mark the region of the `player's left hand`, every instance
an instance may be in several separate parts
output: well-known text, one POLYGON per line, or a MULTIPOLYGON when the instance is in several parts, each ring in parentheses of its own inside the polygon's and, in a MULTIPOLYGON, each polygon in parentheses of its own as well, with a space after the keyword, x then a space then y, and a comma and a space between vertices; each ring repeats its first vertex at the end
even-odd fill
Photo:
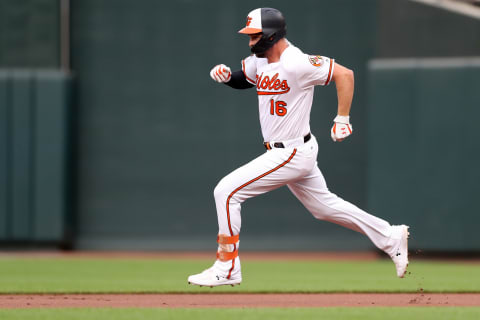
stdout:
POLYGON ((337 142, 341 142, 353 132, 353 128, 351 124, 349 122, 349 116, 343 116, 337 115, 335 119, 333 120, 334 124, 331 130, 331 136, 333 141, 337 142))
POLYGON ((211 69, 210 74, 211 78, 217 82, 222 83, 229 82, 231 77, 231 71, 229 67, 223 64, 220 64, 211 69))

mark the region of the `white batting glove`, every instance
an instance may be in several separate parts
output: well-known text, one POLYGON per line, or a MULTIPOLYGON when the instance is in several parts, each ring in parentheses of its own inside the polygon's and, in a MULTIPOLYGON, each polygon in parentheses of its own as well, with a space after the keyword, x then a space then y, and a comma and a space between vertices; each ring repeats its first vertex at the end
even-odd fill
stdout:
POLYGON ((230 68, 223 64, 219 64, 221 65, 216 65, 210 72, 210 74, 211 78, 217 82, 222 83, 224 83, 230 81, 231 76, 231 72, 230 68))
POLYGON ((333 141, 340 142, 344 140, 347 137, 353 132, 353 128, 351 124, 349 122, 349 116, 343 116, 337 115, 335 119, 333 120, 334 124, 331 130, 331 136, 333 141))

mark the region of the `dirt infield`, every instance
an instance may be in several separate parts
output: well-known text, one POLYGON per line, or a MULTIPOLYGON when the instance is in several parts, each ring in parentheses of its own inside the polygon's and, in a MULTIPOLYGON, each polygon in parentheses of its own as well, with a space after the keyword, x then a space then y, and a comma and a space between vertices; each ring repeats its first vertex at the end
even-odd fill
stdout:
POLYGON ((80 294, 68 295, 64 294, 50 295, 0 295, 0 308, 59 308, 72 307, 77 308, 120 307, 182 308, 227 308, 288 307, 341 307, 404 306, 480 306, 480 294, 425 294, 421 293, 399 294, 352 294, 335 293, 331 294, 80 294))

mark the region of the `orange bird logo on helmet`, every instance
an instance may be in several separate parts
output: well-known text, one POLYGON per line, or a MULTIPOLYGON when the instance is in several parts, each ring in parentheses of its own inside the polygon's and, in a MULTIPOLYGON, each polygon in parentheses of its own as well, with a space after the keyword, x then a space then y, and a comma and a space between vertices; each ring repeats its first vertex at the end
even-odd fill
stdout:
POLYGON ((253 17, 247 16, 246 26, 248 27, 250 25, 252 18, 253 17))

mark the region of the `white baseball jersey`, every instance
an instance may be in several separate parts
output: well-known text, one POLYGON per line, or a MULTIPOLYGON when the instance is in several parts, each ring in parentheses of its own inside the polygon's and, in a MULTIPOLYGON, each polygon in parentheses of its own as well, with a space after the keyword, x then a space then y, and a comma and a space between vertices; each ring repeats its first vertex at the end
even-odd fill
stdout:
MULTIPOLYGON (((402 228, 392 226, 386 221, 364 211, 334 194, 328 189, 324 178, 317 164, 318 144, 314 134, 306 142, 299 138, 304 136, 310 132, 309 120, 315 85, 328 85, 332 78, 335 60, 323 56, 307 55, 290 44, 283 52, 279 62, 268 64, 267 59, 251 56, 242 61, 242 69, 248 81, 256 86, 259 102, 259 113, 262 132, 265 142, 284 142, 295 139, 294 145, 272 148, 225 176, 215 187, 214 193, 219 229, 217 234, 233 238, 232 242, 220 246, 219 251, 231 254, 231 259, 218 259, 213 266, 202 273, 188 278, 193 284, 195 279, 210 279, 204 285, 217 285, 222 278, 229 280, 221 284, 241 283, 241 266, 238 254, 239 236, 242 222, 241 211, 243 201, 286 185, 297 198, 317 219, 329 221, 364 234, 379 248, 394 258, 402 232, 402 228)), ((272 219, 275 219, 275 210, 272 210, 272 219)))
POLYGON ((305 136, 310 132, 310 114, 313 98, 315 85, 328 85, 331 80, 334 68, 334 59, 317 55, 307 55, 290 43, 282 54, 279 62, 269 63, 266 58, 260 58, 252 55, 242 61, 242 69, 248 82, 256 85, 259 103, 259 114, 263 138, 265 142, 276 141, 284 141, 305 136))

